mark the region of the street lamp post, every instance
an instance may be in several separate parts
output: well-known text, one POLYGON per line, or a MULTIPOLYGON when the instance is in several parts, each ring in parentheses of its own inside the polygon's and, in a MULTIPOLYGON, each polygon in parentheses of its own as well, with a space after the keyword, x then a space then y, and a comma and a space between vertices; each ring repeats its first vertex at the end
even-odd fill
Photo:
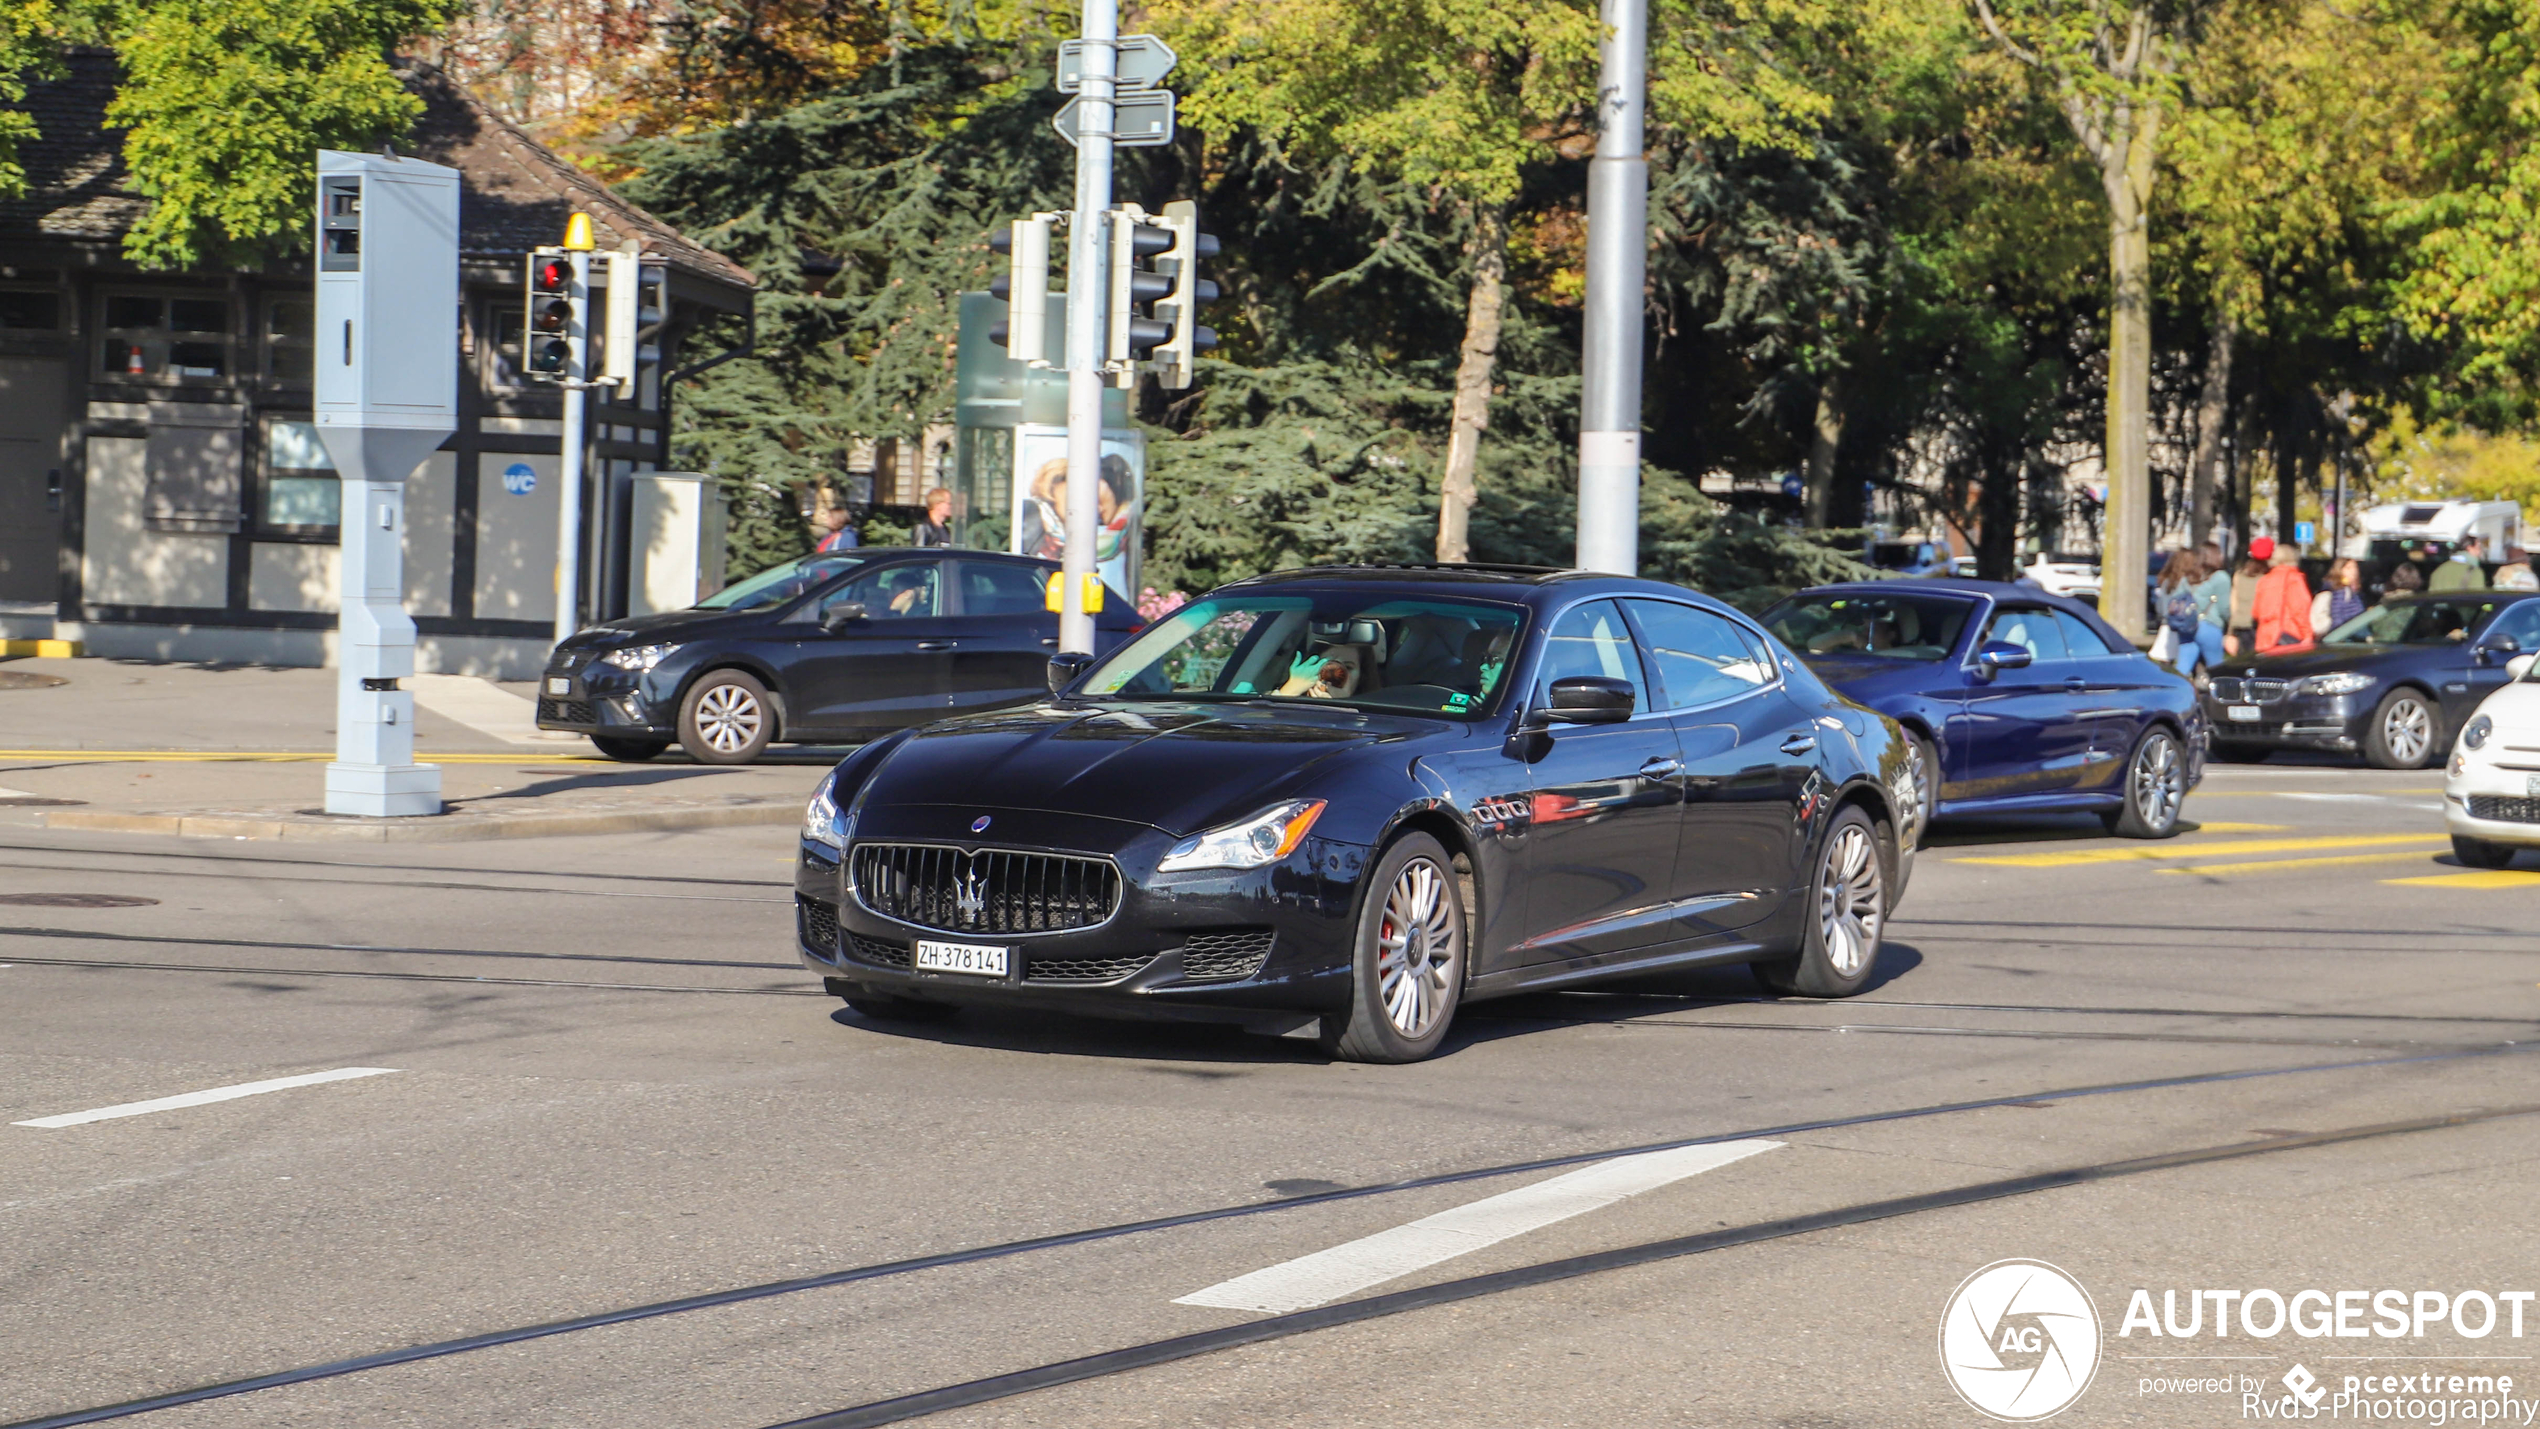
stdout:
POLYGON ((1100 517, 1098 497, 1109 320, 1107 297, 1109 210, 1112 195, 1118 0, 1084 0, 1080 33, 1082 43, 1075 211, 1070 225, 1067 303, 1068 428, 1059 649, 1090 654, 1095 648, 1095 624, 1086 599, 1096 572, 1100 517))
POLYGON ((1588 243, 1582 364, 1576 563, 1584 569, 1634 575, 1637 565, 1644 278, 1647 240, 1647 166, 1644 154, 1646 0, 1603 0, 1599 103, 1602 125, 1588 180, 1588 243))

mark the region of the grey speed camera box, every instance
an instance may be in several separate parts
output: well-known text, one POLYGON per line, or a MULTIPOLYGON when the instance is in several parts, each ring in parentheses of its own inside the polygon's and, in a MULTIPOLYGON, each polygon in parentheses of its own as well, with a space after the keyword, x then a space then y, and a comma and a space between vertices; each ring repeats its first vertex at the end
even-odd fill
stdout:
MULTIPOLYGON (((457 421, 459 264, 458 239, 459 173, 453 169, 407 157, 322 150, 318 154, 316 287, 315 422, 333 446, 352 429, 404 429, 415 440, 371 442, 370 480, 403 480, 414 464, 387 471, 426 432, 447 434, 457 421)), ((437 437, 414 452, 415 463, 439 443, 437 437)))

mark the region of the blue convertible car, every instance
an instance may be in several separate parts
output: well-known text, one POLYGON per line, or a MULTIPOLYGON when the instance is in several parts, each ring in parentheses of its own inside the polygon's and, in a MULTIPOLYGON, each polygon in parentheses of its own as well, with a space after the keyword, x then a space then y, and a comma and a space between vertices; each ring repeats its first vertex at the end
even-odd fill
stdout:
POLYGON ((1766 611, 1761 621, 1840 694, 1898 721, 1912 738, 1923 771, 1923 821, 1954 816, 2056 811, 2096 811, 2115 834, 2157 839, 2174 833, 2185 794, 2201 778, 2208 728, 2190 682, 2141 654, 2089 607, 2024 586, 1954 578, 1831 585, 1802 590, 1766 611))

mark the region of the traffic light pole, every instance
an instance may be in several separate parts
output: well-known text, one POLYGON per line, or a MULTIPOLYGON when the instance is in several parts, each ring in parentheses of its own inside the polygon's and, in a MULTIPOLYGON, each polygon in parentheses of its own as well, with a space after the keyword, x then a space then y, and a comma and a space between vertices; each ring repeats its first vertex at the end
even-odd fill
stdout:
POLYGON ((565 337, 570 348, 562 394, 562 437, 559 485, 559 521, 554 638, 560 644, 578 631, 582 547, 582 498, 586 424, 590 252, 576 250, 569 255, 572 273, 571 318, 565 337))
POLYGON ((1589 176, 1576 562, 1583 569, 1636 575, 1648 184, 1643 131, 1647 0, 1604 0, 1599 102, 1602 124, 1589 176))
POLYGON ((1114 115, 1118 11, 1117 0, 1084 0, 1080 33, 1083 45, 1075 214, 1070 225, 1067 303, 1068 436, 1063 590, 1058 644, 1062 651, 1093 653, 1095 628, 1085 597, 1096 571, 1100 518, 1098 497, 1109 315, 1108 213, 1113 189, 1114 115))

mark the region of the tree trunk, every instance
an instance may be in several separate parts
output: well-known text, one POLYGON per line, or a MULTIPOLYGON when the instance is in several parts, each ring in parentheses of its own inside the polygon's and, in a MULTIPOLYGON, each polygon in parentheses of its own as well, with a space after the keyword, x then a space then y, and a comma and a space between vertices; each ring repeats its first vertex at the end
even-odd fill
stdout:
POLYGON ((2218 318, 2211 331, 2196 420, 2195 448, 2189 466, 2189 541, 2191 549, 2202 549, 2214 527, 2216 499, 2223 482, 2223 435, 2229 407, 2229 392, 2237 323, 2227 315, 2218 318))
POLYGON ((2110 206, 2111 302, 2104 458, 2107 483, 2102 546, 2102 613, 2121 634, 2142 643, 2151 632, 2145 581, 2150 553, 2148 441, 2150 347, 2148 202, 2152 183, 2158 110, 2147 105, 2137 110, 2103 161, 2103 178, 2110 206))
POLYGON ((1480 435, 1486 427, 1497 347, 1502 333, 1506 249, 1505 208, 1492 206, 1478 212, 1472 245, 1473 269, 1465 332, 1456 375, 1448 449, 1442 483, 1436 558, 1444 563, 1469 560, 1468 524, 1477 493, 1476 472, 1480 435))
POLYGON ((1832 518, 1836 460, 1845 422, 1840 369, 1827 373, 1818 388, 1804 478, 1806 525, 1821 530, 1829 526, 1832 518))

